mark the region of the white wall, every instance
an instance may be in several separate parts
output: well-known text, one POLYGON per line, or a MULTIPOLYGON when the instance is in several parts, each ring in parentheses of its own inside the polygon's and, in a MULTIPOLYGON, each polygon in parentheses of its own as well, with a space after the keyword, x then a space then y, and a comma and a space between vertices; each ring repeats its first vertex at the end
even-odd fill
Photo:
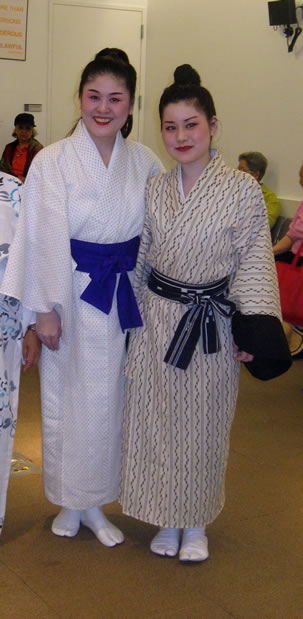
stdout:
MULTIPOLYGON (((200 73, 203 83, 212 92, 221 126, 216 144, 229 165, 237 165, 237 154, 246 150, 259 150, 268 157, 270 164, 264 180, 283 199, 283 206, 293 211, 302 197, 302 190, 298 183, 298 170, 303 160, 302 124, 303 76, 303 33, 297 42, 293 52, 288 54, 285 36, 269 26, 267 0, 262 0, 189 0, 148 0, 147 59, 144 141, 152 148, 158 151, 167 164, 171 164, 160 145, 159 124, 156 106, 163 88, 172 82, 174 67, 185 62, 192 64, 200 73)), ((302 26, 301 9, 298 14, 302 26)))

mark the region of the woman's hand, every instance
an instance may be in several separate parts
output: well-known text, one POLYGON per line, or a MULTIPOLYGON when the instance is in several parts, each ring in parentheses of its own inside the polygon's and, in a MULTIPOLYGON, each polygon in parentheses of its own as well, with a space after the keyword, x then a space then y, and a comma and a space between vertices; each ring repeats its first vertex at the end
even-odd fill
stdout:
POLYGON ((37 313, 36 324, 36 331, 38 336, 42 343, 48 347, 49 349, 54 351, 59 349, 59 339, 61 335, 62 331, 61 326, 61 321, 59 315, 54 308, 51 312, 43 313, 37 313))
POLYGON ((234 360, 244 362, 249 362, 253 361, 254 357, 253 355, 244 351, 240 351, 238 346, 235 343, 233 346, 233 356, 234 360))
POLYGON ((29 328, 26 333, 23 340, 22 347, 22 354, 24 365, 24 370, 25 372, 29 369, 35 366, 39 362, 41 351, 41 342, 38 337, 35 331, 29 328))
POLYGON ((291 249, 292 246, 294 241, 286 234, 273 246, 273 251, 274 255, 278 255, 287 251, 291 249))

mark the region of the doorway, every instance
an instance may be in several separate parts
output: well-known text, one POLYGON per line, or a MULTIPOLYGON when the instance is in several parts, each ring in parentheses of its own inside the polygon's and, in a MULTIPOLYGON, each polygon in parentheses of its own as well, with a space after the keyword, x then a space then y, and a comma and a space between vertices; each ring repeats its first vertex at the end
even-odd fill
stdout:
POLYGON ((78 4, 72 3, 67 0, 53 0, 50 5, 49 76, 48 119, 48 144, 57 141, 66 136, 80 116, 79 104, 77 91, 82 70, 98 51, 106 47, 118 47, 125 50, 137 72, 137 95, 134 116, 134 124, 131 136, 137 140, 140 133, 139 128, 142 124, 139 117, 141 112, 138 105, 140 89, 142 65, 142 40, 141 36, 143 20, 143 9, 114 8, 102 6, 78 4))

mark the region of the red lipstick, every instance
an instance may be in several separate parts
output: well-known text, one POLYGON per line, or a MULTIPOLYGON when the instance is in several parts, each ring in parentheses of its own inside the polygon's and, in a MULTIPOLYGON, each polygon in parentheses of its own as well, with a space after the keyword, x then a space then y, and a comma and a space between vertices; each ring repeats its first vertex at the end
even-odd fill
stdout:
POLYGON ((186 152, 192 148, 192 146, 180 146, 182 147, 177 147, 176 150, 178 150, 180 152, 186 152))

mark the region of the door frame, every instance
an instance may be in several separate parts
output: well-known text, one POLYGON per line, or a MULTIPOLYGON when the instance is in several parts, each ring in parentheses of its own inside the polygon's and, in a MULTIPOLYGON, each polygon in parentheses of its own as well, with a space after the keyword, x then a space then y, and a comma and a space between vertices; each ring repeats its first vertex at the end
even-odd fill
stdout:
POLYGON ((77 0, 49 0, 48 60, 47 98, 46 131, 48 145, 50 143, 51 129, 51 98, 53 45, 52 47, 54 20, 53 21, 54 8, 56 5, 79 6, 86 8, 98 8, 123 11, 134 11, 141 14, 141 32, 140 55, 140 65, 137 72, 137 81, 135 103, 135 107, 138 120, 138 141, 143 142, 144 118, 144 108, 143 104, 145 91, 146 46, 146 27, 147 11, 146 6, 124 5, 118 4, 110 1, 102 0, 99 3, 98 0, 93 1, 77 0))

